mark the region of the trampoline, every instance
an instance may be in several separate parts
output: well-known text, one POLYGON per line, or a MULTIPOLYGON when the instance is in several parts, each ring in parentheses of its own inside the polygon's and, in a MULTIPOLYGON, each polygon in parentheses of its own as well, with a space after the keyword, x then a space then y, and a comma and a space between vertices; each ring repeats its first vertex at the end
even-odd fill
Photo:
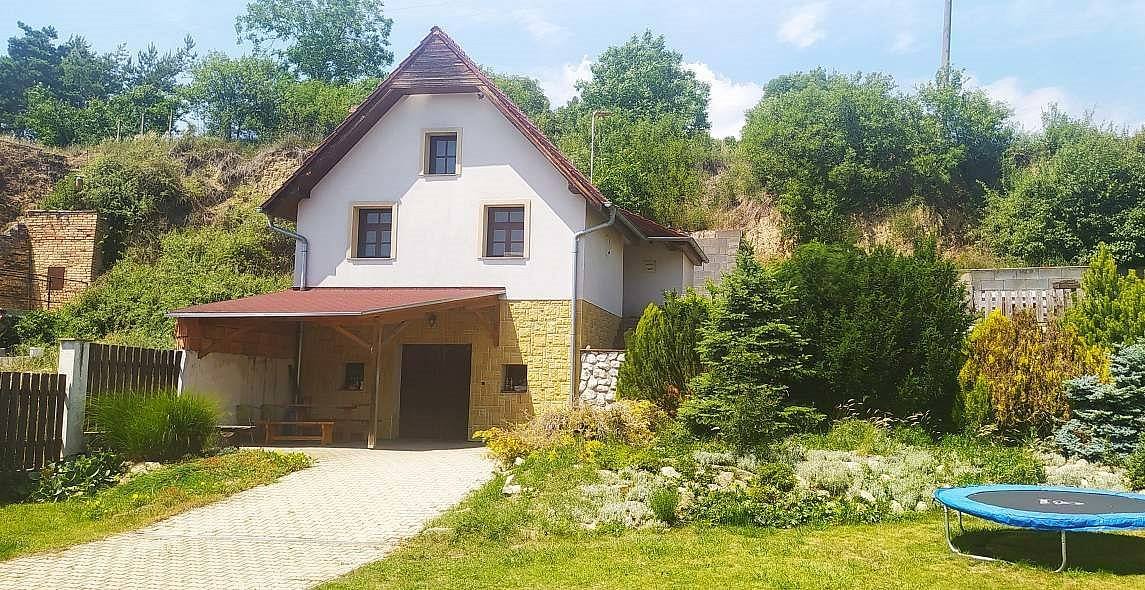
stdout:
POLYGON ((1066 532, 1071 531, 1077 532, 1145 529, 1145 495, 1093 489, 1053 486, 1011 485, 986 485, 955 488, 940 488, 933 493, 934 500, 943 506, 946 538, 949 548, 956 554, 985 561, 997 561, 997 559, 963 552, 954 545, 951 536, 950 510, 956 511, 960 531, 964 513, 989 521, 1026 529, 1061 532, 1061 564, 1054 572, 1063 572, 1067 562, 1066 532))

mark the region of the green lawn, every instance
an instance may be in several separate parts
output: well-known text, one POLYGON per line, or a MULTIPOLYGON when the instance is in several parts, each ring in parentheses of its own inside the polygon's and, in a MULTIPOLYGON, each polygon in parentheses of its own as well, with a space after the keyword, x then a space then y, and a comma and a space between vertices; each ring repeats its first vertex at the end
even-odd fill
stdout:
POLYGON ((69 546, 137 528, 186 510, 212 502, 245 489, 272 482, 284 475, 310 465, 309 459, 298 453, 287 454, 259 451, 243 451, 176 464, 135 477, 127 483, 103 490, 95 496, 54 503, 0 505, 0 560, 69 546))
POLYGON ((1054 574, 1059 548, 1057 535, 1013 530, 971 531, 959 541, 967 547, 1010 559, 1030 559, 1034 562, 1017 565, 978 562, 952 555, 944 543, 941 518, 932 516, 905 522, 786 530, 689 527, 664 533, 644 532, 583 538, 549 537, 514 543, 469 540, 457 542, 451 533, 426 533, 411 541, 390 556, 322 587, 326 590, 349 589, 528 588, 532 589, 603 588, 643 589, 688 588, 1071 588, 1076 589, 1145 588, 1145 538, 1125 535, 1071 534, 1073 565, 1065 574, 1054 574))

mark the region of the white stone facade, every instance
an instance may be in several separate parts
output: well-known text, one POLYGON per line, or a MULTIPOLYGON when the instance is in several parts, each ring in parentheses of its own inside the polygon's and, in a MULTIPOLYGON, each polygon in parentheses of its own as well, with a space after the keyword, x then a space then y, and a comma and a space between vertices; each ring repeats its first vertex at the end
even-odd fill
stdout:
POLYGON ((616 392, 619 369, 625 359, 625 352, 617 350, 584 350, 581 354, 581 371, 579 389, 579 395, 580 403, 587 405, 606 406, 616 400, 616 392))

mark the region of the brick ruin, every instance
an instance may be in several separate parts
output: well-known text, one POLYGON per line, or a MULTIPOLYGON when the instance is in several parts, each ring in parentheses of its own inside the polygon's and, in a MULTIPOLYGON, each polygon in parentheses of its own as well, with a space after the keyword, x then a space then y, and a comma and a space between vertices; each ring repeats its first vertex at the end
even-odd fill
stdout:
POLYGON ((24 213, 0 235, 0 309, 15 310, 34 310, 55 308, 69 301, 90 284, 102 270, 102 242, 105 228, 97 212, 89 211, 52 211, 32 210, 24 213))

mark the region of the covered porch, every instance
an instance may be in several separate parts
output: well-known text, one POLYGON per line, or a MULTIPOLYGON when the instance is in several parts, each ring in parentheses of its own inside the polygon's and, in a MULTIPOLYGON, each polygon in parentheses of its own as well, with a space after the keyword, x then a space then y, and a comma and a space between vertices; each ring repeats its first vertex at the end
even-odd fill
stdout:
POLYGON ((388 438, 468 440, 479 430, 532 415, 533 401, 522 374, 520 384, 506 382, 506 366, 525 366, 510 306, 503 299, 505 290, 495 287, 387 288, 317 288, 285 291, 175 310, 179 346, 189 351, 185 387, 216 398, 227 422, 256 425, 255 443, 294 441, 318 444, 378 446, 388 438))

